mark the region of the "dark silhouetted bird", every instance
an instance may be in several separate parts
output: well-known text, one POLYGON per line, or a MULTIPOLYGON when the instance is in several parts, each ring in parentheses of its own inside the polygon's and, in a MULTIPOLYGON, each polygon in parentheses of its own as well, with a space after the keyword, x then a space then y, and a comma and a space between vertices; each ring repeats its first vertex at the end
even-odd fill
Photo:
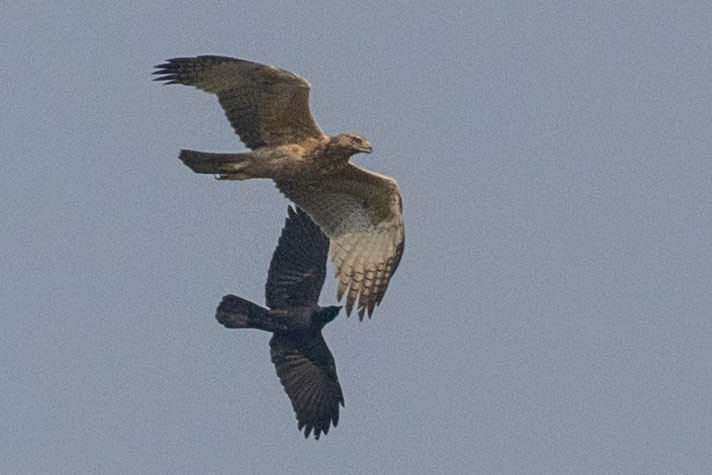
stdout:
POLYGON ((322 328, 336 317, 342 306, 319 307, 318 300, 325 277, 329 240, 303 210, 289 208, 287 220, 271 261, 266 286, 266 301, 267 309, 235 295, 226 295, 218 307, 216 315, 217 320, 227 328, 254 328, 274 333, 270 343, 272 361, 276 368, 277 374, 291 402, 297 418, 299 431, 303 429, 306 438, 313 431, 315 439, 319 439, 321 433, 327 434, 331 424, 337 427, 339 415, 339 404, 344 407, 344 399, 337 375, 334 359, 321 333, 322 328))

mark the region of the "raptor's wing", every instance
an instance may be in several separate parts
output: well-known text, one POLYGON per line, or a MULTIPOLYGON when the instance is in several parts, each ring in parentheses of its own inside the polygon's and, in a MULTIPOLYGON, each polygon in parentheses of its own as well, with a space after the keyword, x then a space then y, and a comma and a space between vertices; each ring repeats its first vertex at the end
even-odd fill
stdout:
POLYGON ((294 143, 301 143, 310 138, 322 140, 326 137, 312 116, 309 103, 310 83, 300 76, 275 67, 227 57, 215 56, 200 56, 191 58, 174 58, 156 67, 157 80, 164 81, 168 84, 178 84, 189 85, 216 95, 231 125, 247 147, 253 149, 268 145, 280 145, 294 143))
POLYGON ((338 299, 347 294, 346 311, 349 316, 358 296, 358 312, 361 319, 366 311, 370 317, 376 305, 382 301, 391 277, 397 268, 403 252, 405 236, 400 192, 394 179, 350 165, 345 171, 328 179, 309 182, 303 181, 280 181, 276 184, 282 192, 299 207, 308 213, 330 239, 330 255, 336 267, 336 274, 339 281, 338 299))

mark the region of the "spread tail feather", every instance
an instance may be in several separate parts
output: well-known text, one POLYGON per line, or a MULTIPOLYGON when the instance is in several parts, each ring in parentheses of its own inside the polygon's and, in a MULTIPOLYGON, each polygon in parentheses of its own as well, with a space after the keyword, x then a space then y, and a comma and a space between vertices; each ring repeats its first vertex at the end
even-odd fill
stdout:
POLYGON ((216 314, 216 320, 227 328, 252 328, 265 329, 265 324, 270 321, 269 311, 268 310, 245 299, 234 295, 226 295, 218 306, 216 314))

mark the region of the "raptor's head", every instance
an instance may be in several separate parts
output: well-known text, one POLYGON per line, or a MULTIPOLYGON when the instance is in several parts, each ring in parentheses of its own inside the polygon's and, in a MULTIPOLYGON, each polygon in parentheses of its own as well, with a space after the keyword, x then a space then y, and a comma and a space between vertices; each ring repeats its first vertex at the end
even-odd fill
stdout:
POLYGON ((353 133, 344 133, 336 136, 331 139, 330 144, 333 147, 342 150, 350 155, 358 153, 372 153, 372 148, 370 142, 360 135, 353 133))

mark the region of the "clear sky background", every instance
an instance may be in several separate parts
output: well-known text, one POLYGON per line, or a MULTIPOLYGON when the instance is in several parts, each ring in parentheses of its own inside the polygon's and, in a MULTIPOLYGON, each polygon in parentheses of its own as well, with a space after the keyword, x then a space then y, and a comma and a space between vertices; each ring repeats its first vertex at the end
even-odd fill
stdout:
MULTIPOLYGON (((3 151, 0 179, 0 457, 3 473, 653 473, 708 473, 712 465, 712 161, 712 12, 709 2, 464 2, 115 2, 8 2, 0 17, 0 135, 3 151), (287 201, 269 181, 223 182, 194 174, 177 159, 179 148, 213 151, 244 151, 213 96, 185 87, 152 83, 152 67, 171 57, 225 54, 279 66, 311 80, 313 113, 326 133, 357 131, 374 143, 374 154, 356 156, 357 165, 397 178, 402 190, 407 237, 404 257, 384 300, 369 322, 340 316, 325 329, 346 398, 339 425, 319 441, 304 440, 269 358, 268 333, 224 330, 213 318, 221 296, 233 292, 263 304, 267 268, 286 215, 287 201)), ((335 284, 329 277, 320 303, 335 304, 335 284)))

